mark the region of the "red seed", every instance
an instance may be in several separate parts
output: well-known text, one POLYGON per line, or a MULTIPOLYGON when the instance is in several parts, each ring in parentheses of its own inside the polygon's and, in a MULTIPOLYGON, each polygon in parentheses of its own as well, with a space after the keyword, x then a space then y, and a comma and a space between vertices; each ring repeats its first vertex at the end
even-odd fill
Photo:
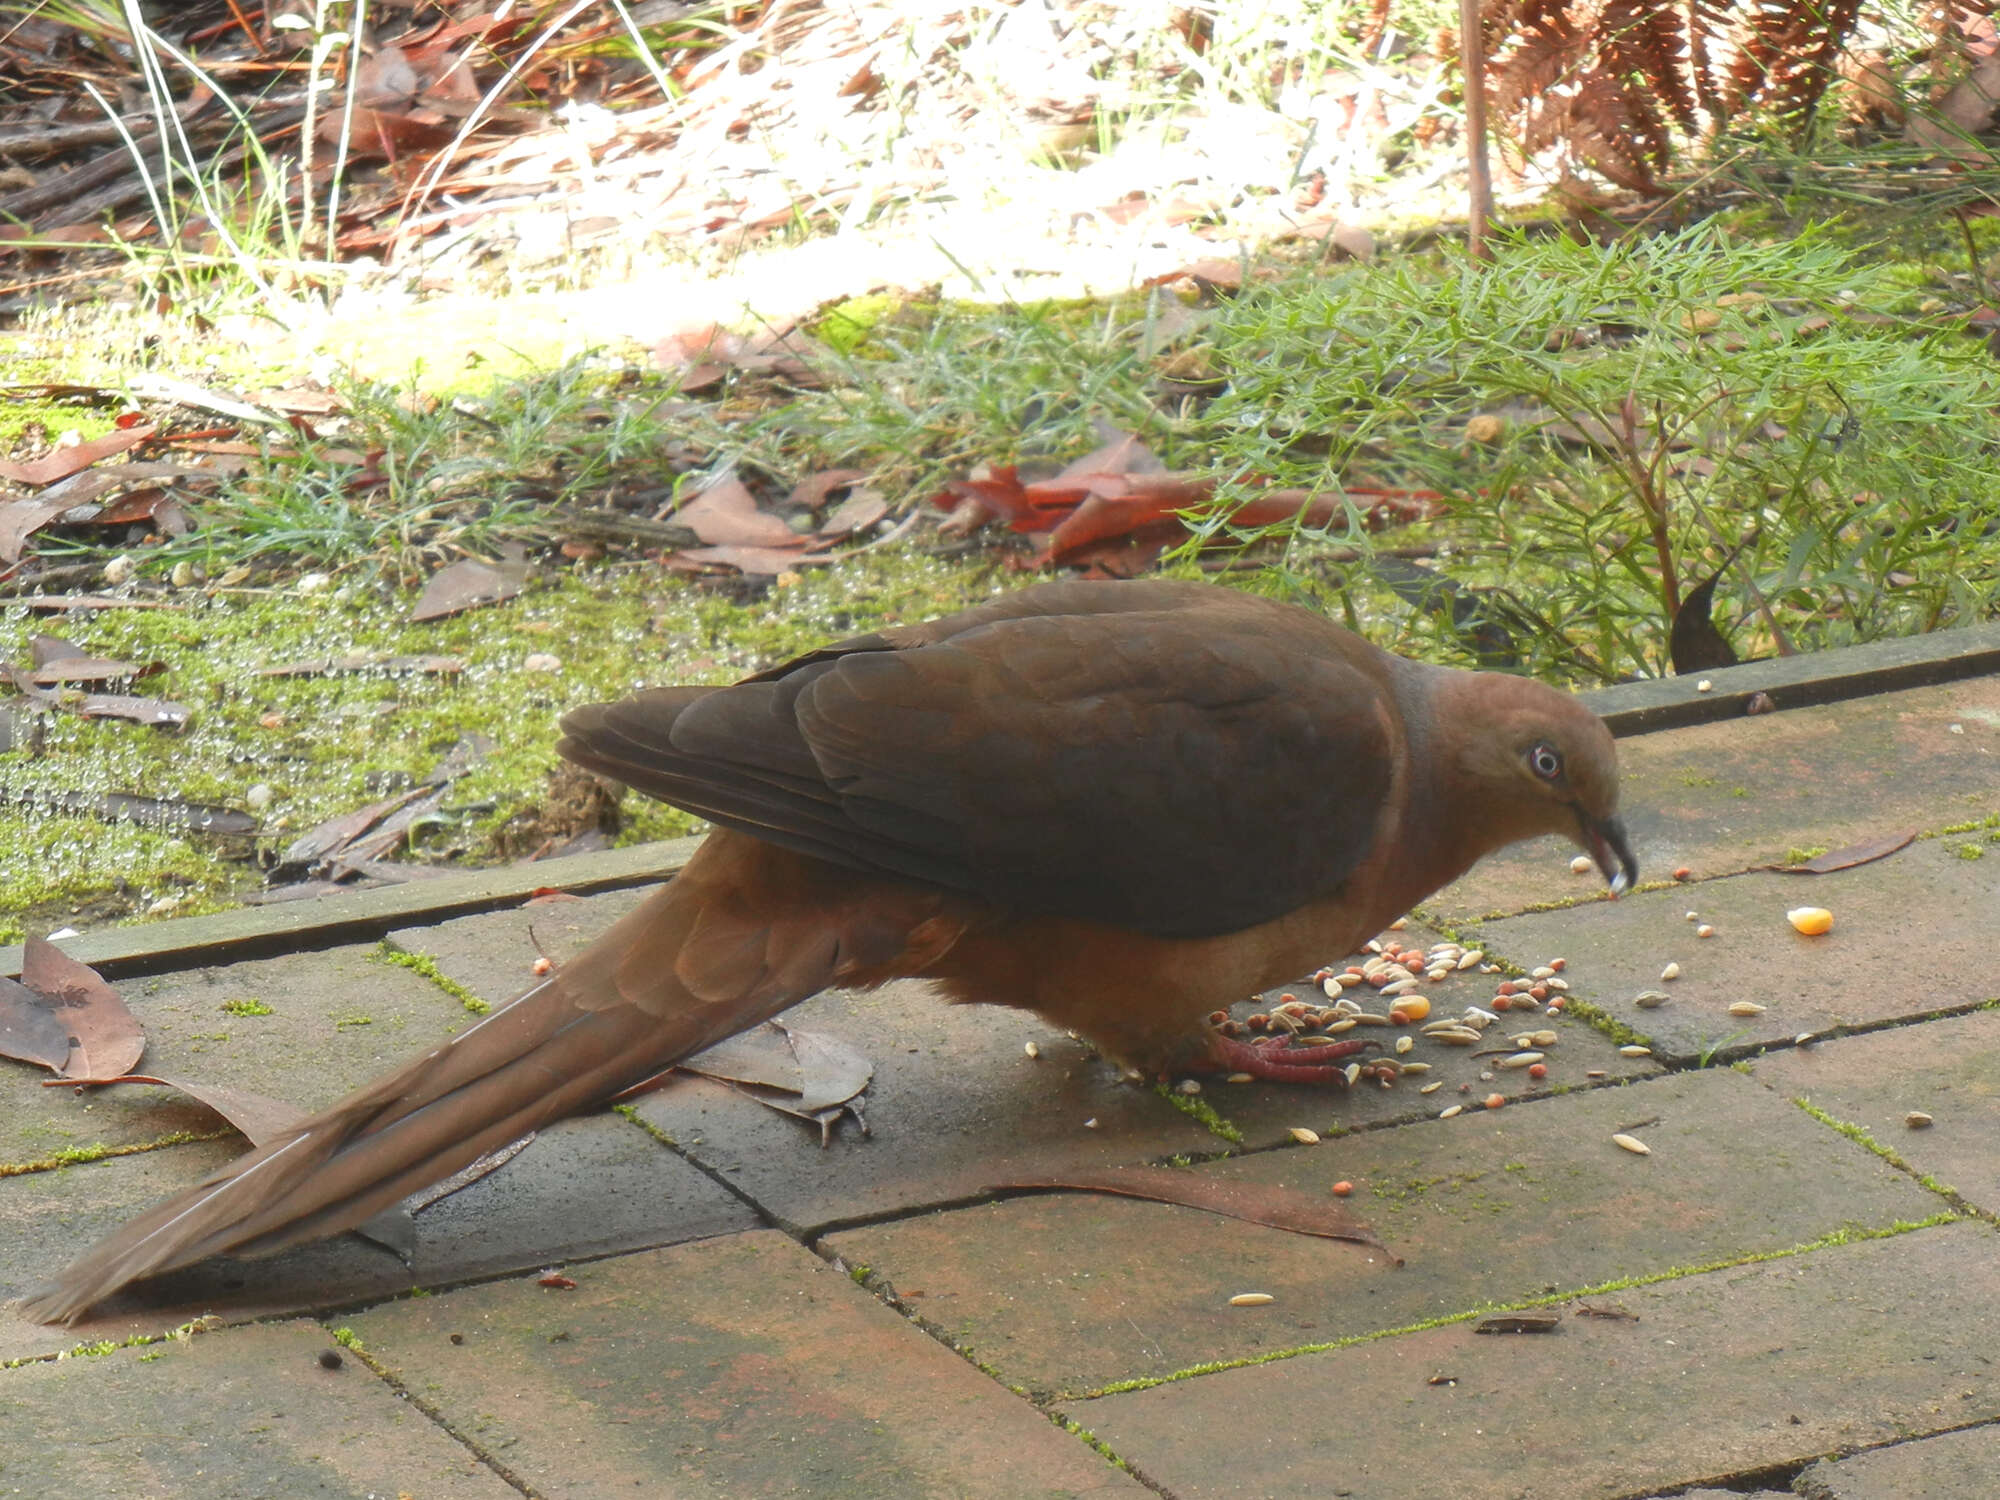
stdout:
POLYGON ((1353 1190, 1353 1185, 1350 1181, 1342 1180, 1333 1185, 1331 1191, 1335 1196, 1344 1197, 1349 1196, 1353 1190))
POLYGON ((1222 1025, 1229 1019, 1228 1011, 1218 1010, 1211 1013, 1208 1018, 1208 1025, 1218 1027, 1222 1025))
POLYGON ((1536 984, 1530 988, 1529 993, 1532 998, 1538 1002, 1547 1000, 1550 992, 1545 984, 1536 984))
POLYGON ((1399 1026, 1408 1025, 1411 1019, 1407 1012, 1399 1008, 1394 1008, 1389 1013, 1389 1019, 1392 1024, 1399 1026))
POLYGON ((1506 1101, 1504 1096, 1498 1093, 1488 1094, 1484 1102, 1485 1107, 1490 1110, 1496 1110, 1502 1107, 1506 1101))
POLYGON ((1566 1008, 1566 997, 1558 995, 1549 1001, 1548 1007, 1551 1011, 1560 1012, 1566 1008))
POLYGON ((1546 1064, 1542 1063, 1534 1063, 1527 1068, 1528 1076, 1532 1079, 1542 1079, 1546 1077, 1548 1072, 1546 1064))
POLYGON ((1265 1013, 1254 1013, 1247 1018, 1248 1025, 1254 1030, 1262 1031, 1268 1028, 1270 1024, 1270 1016, 1265 1013))
POLYGON ((1511 1009, 1513 1003, 1507 994, 1503 993, 1493 999, 1491 1007, 1495 1012, 1504 1012, 1511 1009))
POLYGON ((1515 993, 1515 983, 1510 980, 1503 980, 1496 987, 1496 994, 1500 996, 1509 996, 1515 993))
POLYGON ((1672 878, 1676 881, 1684 882, 1691 879, 1692 873, 1690 867, 1680 866, 1673 871, 1672 878))
POLYGON ((1562 957, 1556 957, 1549 961, 1548 967, 1555 971, 1560 972, 1566 968, 1566 958, 1562 957))

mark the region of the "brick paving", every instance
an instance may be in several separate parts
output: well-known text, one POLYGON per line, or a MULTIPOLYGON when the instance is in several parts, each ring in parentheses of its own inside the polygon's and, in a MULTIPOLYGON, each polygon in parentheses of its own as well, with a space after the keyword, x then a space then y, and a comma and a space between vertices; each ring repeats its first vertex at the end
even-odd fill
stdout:
MULTIPOLYGON (((410 1261, 355 1236, 263 1261, 199 1266, 123 1297, 75 1330, 42 1329, 0 1308, 0 1496, 995 1495, 1644 1497, 1705 1492, 1862 1500, 2000 1494, 2000 1364, 1991 1336, 2000 1282, 2000 973, 1990 959, 2000 908, 2000 847, 1982 821, 2000 808, 2000 679, 1986 677, 1626 739, 1628 816, 1649 878, 1686 863, 1694 878, 1605 902, 1552 844, 1510 852, 1429 904, 1419 920, 1522 968, 1560 954, 1585 1018, 1507 1015, 1503 1030, 1555 1030, 1544 1081, 1424 1042, 1434 1093, 1366 1084, 1351 1094, 1205 1081, 1197 1110, 1128 1080, 1029 1015, 939 1006, 916 985, 814 999, 791 1017, 870 1056, 869 1137, 844 1123, 831 1141, 721 1084, 694 1077, 545 1133, 502 1170, 417 1214, 410 1261), (1296 1235, 1184 1207, 1081 1193, 993 1194, 996 1182, 1171 1161, 1194 1175, 1321 1196, 1338 1180, 1387 1248, 1296 1235), (1884 861, 1822 878, 1755 872, 1795 849, 1838 846, 1909 827, 1930 835, 1884 861), (1496 1308, 1559 1314, 1552 1332, 1480 1334, 1496 1308), (1808 902, 1836 911, 1831 935, 1799 939, 1782 912, 1808 902), (575 1288, 539 1284, 559 1264, 575 1288)), ((459 987, 494 1002, 526 985, 535 955, 570 953, 637 899, 622 892, 395 927, 385 942, 290 940, 287 953, 206 962, 161 923, 160 961, 116 982, 149 1031, 148 1070, 232 1084, 310 1108, 467 1022, 459 987), (395 951, 429 957, 450 987, 383 960, 395 951)), ((228 1159, 239 1144, 207 1111, 165 1091, 41 1089, 36 1069, 0 1063, 0 1301, 20 1294, 98 1231, 228 1159)), ((1443 1014, 1492 993, 1471 973, 1436 987, 1443 1014)))

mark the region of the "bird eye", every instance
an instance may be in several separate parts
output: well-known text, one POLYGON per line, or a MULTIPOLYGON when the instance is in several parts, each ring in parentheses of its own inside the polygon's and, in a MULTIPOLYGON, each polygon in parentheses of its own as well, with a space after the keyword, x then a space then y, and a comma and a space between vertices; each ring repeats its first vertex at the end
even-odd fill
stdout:
POLYGON ((1545 741, 1534 745, 1528 753, 1528 762, 1534 774, 1544 780, 1553 781, 1560 778, 1563 772, 1563 761, 1559 752, 1545 741))

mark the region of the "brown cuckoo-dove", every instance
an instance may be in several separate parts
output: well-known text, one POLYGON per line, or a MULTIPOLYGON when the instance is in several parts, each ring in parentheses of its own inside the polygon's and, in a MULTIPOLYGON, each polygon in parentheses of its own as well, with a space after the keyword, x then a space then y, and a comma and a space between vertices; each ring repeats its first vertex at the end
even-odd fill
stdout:
POLYGON ((1211 1064, 1281 1079, 1339 1079, 1342 1049, 1235 1040, 1208 1025, 1210 1012, 1345 954, 1491 851, 1538 834, 1568 835, 1620 890, 1636 872, 1620 821, 1614 741, 1602 722, 1566 695, 1525 678, 1438 668, 1390 655, 1312 612, 1208 584, 1076 581, 1033 587, 950 617, 846 640, 724 688, 665 687, 568 715, 560 748, 568 759, 718 824, 682 872, 555 973, 460 1035, 266 1143, 103 1239, 26 1304, 33 1317, 69 1320, 129 1282, 219 1254, 256 1255, 347 1229, 539 1126, 594 1105, 825 988, 926 976, 950 999, 1026 1008, 1145 1071, 1211 1064))

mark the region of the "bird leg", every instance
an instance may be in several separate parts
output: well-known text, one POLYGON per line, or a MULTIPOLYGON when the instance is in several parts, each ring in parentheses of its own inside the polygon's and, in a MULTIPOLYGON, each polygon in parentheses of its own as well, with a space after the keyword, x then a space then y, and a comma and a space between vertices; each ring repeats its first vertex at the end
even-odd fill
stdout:
POLYGON ((1243 1042, 1212 1029, 1208 1039, 1209 1058, 1224 1071, 1247 1073, 1257 1078, 1280 1082, 1313 1083, 1346 1082, 1347 1059, 1376 1045, 1373 1041, 1345 1040, 1314 1046, 1298 1045, 1288 1036, 1266 1038, 1255 1042, 1243 1042))

